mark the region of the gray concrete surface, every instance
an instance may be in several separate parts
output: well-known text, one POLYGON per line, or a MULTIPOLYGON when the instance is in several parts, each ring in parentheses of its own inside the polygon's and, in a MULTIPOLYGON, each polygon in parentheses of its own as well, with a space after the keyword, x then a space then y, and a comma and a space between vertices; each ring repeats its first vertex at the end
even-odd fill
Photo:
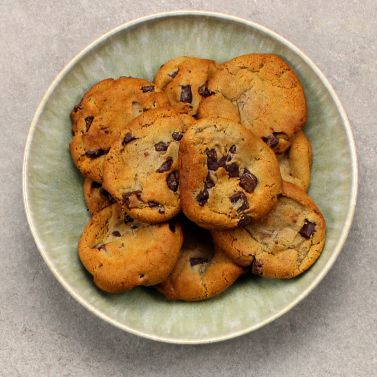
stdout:
POLYGON ((55 1, 41 0, 37 2, 14 0, 0 0, 0 109, 1 113, 0 156, 0 240, 0 376, 369 376, 377 376, 376 338, 377 265, 376 261, 377 165, 376 119, 377 99, 377 4, 375 0, 353 1, 304 0, 284 1, 248 1, 244 0, 192 1, 181 2, 172 0, 136 1, 101 1, 97 0, 55 1), (246 17, 279 32, 305 51, 320 67, 338 92, 352 123, 358 151, 360 171, 359 199, 353 227, 345 247, 333 269, 313 293, 285 316, 257 332, 226 342, 198 347, 166 345, 149 341, 121 332, 93 316, 71 298, 53 277, 39 255, 25 220, 21 192, 21 168, 25 141, 32 116, 44 92, 65 63, 90 42, 113 27, 137 17, 155 12, 181 8, 209 9, 246 17))

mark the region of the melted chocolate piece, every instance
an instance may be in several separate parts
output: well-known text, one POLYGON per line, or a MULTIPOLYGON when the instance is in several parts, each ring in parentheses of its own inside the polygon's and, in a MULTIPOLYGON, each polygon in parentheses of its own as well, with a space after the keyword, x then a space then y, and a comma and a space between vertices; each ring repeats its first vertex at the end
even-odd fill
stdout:
POLYGON ((115 237, 121 237, 121 233, 117 230, 116 230, 112 232, 112 235, 115 237))
POLYGON ((206 177, 204 182, 205 186, 207 189, 211 188, 215 186, 215 182, 212 179, 209 173, 208 173, 207 177, 206 177))
POLYGON ((148 86, 145 86, 141 87, 141 89, 144 93, 149 92, 153 92, 155 87, 152 85, 148 86))
POLYGON ((300 235, 305 238, 308 239, 314 234, 315 230, 316 224, 306 219, 304 224, 300 231, 299 232, 300 235))
POLYGON ((244 216, 239 220, 238 225, 238 226, 243 227, 248 225, 251 224, 252 220, 253 219, 249 216, 244 216))
POLYGON ((168 76, 172 77, 170 78, 175 78, 179 71, 178 69, 175 71, 173 71, 169 73, 168 72, 168 76))
POLYGON ((271 134, 266 137, 262 137, 262 139, 270 148, 274 148, 275 147, 279 144, 279 140, 278 139, 274 134, 271 134))
POLYGON ((216 150, 214 149, 207 150, 205 152, 207 156, 207 166, 209 170, 213 170, 214 171, 218 169, 217 154, 216 150))
POLYGON ((237 193, 233 194, 230 198, 231 203, 236 204, 234 203, 241 202, 241 206, 237 209, 237 212, 241 212, 249 208, 248 201, 246 195, 242 192, 235 192, 237 193))
POLYGON ((179 173, 178 171, 174 171, 170 173, 169 173, 166 180, 167 184, 168 188, 174 192, 175 192, 178 190, 179 182, 179 173))
POLYGON ((214 92, 211 92, 206 85, 207 84, 205 84, 201 85, 198 89, 198 93, 202 96, 205 97, 205 98, 210 96, 214 94, 214 92))
POLYGON ((169 144, 162 141, 154 145, 156 151, 166 151, 168 148, 169 144))
POLYGON ((136 198, 140 200, 141 198, 141 191, 139 190, 135 190, 137 191, 128 192, 124 194, 123 195, 123 201, 127 207, 127 208, 131 209, 132 208, 137 208, 137 206, 135 206, 131 205, 131 202, 130 197, 132 196, 136 196, 136 198))
POLYGON ((190 103, 192 102, 192 98, 191 85, 185 85, 181 86, 180 102, 189 103, 190 103))
POLYGON ((230 152, 234 154, 235 152, 236 154, 236 145, 232 145, 229 150, 230 152))
POLYGON ((245 168, 243 173, 241 177, 240 178, 240 182, 239 184, 246 192, 251 193, 254 191, 258 183, 258 179, 247 169, 245 168))
POLYGON ((234 162, 226 166, 225 169, 227 170, 229 178, 230 177, 239 177, 239 167, 237 163, 234 162))
POLYGON ((136 139, 136 137, 135 137, 130 133, 132 132, 127 132, 122 142, 122 144, 123 146, 136 139))
POLYGON ((175 130, 172 134, 173 139, 176 141, 180 141, 182 139, 183 135, 181 132, 176 131, 175 130))
POLYGON ((168 157, 165 161, 156 171, 157 172, 161 173, 170 170, 171 167, 173 163, 173 159, 170 157, 168 157))
POLYGON ((87 131, 88 131, 93 121, 94 117, 93 116, 89 116, 85 118, 86 130, 87 131))
POLYGON ((110 148, 105 149, 99 148, 101 149, 94 150, 90 150, 86 151, 85 155, 91 158, 97 158, 108 153, 110 148))
POLYGON ((198 203, 200 206, 204 206, 204 204, 208 201, 209 195, 207 188, 204 188, 196 197, 196 199, 198 203))

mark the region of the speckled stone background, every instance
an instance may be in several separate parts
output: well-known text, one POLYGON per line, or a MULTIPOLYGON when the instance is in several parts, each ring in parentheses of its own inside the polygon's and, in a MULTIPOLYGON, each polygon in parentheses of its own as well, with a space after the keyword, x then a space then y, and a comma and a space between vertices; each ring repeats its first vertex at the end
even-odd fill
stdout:
POLYGON ((34 2, 1 0, 0 5, 0 107, 1 114, 0 213, 1 264, 0 272, 0 376, 297 376, 374 376, 377 368, 377 296, 375 287, 377 275, 376 233, 377 194, 375 184, 377 174, 375 133, 377 101, 377 39, 377 3, 373 1, 286 1, 188 1, 184 3, 176 1, 84 1, 34 2), (285 316, 257 332, 219 344, 200 346, 174 346, 148 341, 120 331, 93 316, 72 299, 56 281, 40 257, 27 226, 23 208, 21 188, 21 169, 24 146, 30 122, 41 97, 55 76, 72 57, 90 42, 115 26, 137 17, 155 12, 187 8, 214 10, 244 17, 260 23, 285 36, 316 62, 336 89, 353 125, 359 158, 360 178, 359 198, 354 223, 344 250, 332 270, 313 293, 285 316))

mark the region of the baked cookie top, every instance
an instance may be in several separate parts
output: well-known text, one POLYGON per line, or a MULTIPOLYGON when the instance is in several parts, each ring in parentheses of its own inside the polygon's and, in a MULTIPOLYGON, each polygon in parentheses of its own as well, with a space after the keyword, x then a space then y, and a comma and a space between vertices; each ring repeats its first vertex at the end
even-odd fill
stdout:
POLYGON ((75 106, 71 114, 73 138, 70 145, 70 149, 73 161, 82 174, 98 182, 102 182, 103 170, 103 161, 111 146, 119 137, 121 130, 134 118, 147 110, 168 105, 168 100, 165 94, 151 82, 146 80, 128 77, 122 77, 118 79, 106 79, 95 84, 85 93, 80 103, 75 106))
POLYGON ((192 224, 188 224, 184 223, 184 242, 176 264, 172 272, 167 279, 156 288, 167 298, 171 300, 193 301, 204 300, 217 295, 233 284, 238 277, 244 272, 244 269, 236 264, 219 248, 215 250, 208 232, 192 224))
POLYGON ((180 111, 185 112, 191 115, 196 115, 201 99, 210 95, 207 86, 207 79, 212 76, 216 70, 217 65, 213 60, 203 59, 185 56, 181 56, 173 59, 164 64, 156 74, 155 79, 156 85, 166 93, 172 106, 180 111))
POLYGON ((289 147, 289 138, 296 132, 302 128, 306 121, 306 102, 304 92, 299 80, 289 65, 279 56, 271 54, 248 54, 233 59, 219 66, 217 70, 208 81, 208 90, 211 95, 201 101, 198 113, 199 118, 219 116, 239 122, 260 137, 272 148, 277 152, 281 152, 289 147))
POLYGON ((306 191, 308 190, 310 183, 312 153, 311 144, 302 131, 298 131, 290 140, 290 148, 277 156, 279 163, 281 175, 283 180, 294 184, 306 191))
POLYGON ((123 130, 119 140, 112 147, 104 164, 104 187, 121 205, 124 211, 136 219, 151 223, 163 222, 175 216, 180 210, 178 155, 179 144, 187 128, 193 123, 194 119, 186 114, 181 114, 170 108, 161 108, 144 113, 134 120, 123 130))
POLYGON ((215 244, 222 248, 235 262, 243 266, 251 266, 252 273, 269 278, 292 278, 304 272, 318 259, 324 247, 326 227, 324 219, 320 211, 308 195, 300 188, 290 183, 284 182, 282 194, 279 198, 277 206, 265 217, 259 221, 255 221, 245 227, 241 227, 230 231, 212 231, 215 244))
POLYGON ((258 219, 268 213, 277 202, 277 196, 281 191, 281 178, 277 158, 271 149, 259 138, 246 128, 230 120, 221 118, 206 118, 200 120, 186 132, 181 141, 179 152, 179 159, 181 206, 184 213, 188 218, 204 228, 234 228, 239 225, 245 225, 253 219, 258 219))
POLYGON ((115 202, 115 199, 111 197, 111 195, 103 188, 101 183, 96 182, 86 177, 83 184, 83 194, 86 205, 89 211, 92 215, 115 202))
POLYGON ((157 284, 165 280, 171 272, 176 262, 183 240, 182 227, 176 222, 153 225, 138 222, 127 215, 123 214, 119 205, 114 204, 96 213, 88 222, 80 239, 78 247, 80 260, 92 276, 97 287, 107 292, 113 293, 126 291, 139 285, 149 286, 157 284))

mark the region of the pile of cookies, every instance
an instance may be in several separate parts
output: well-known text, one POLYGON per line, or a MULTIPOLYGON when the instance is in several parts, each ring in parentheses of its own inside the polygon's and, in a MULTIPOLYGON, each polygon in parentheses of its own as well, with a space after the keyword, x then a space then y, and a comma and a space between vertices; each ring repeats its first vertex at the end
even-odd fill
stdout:
POLYGON ((84 177, 84 199, 92 216, 84 230, 78 245, 80 260, 92 276, 97 287, 110 293, 123 292, 138 286, 154 286, 168 299, 190 301, 204 300, 220 293, 230 286, 243 274, 253 274, 268 278, 292 279, 307 270, 319 257, 325 243, 325 221, 320 211, 306 192, 310 184, 311 147, 302 130, 307 118, 305 95, 299 80, 289 65, 280 57, 270 54, 248 54, 218 65, 215 61, 190 57, 178 57, 161 66, 153 82, 131 77, 104 80, 91 87, 71 113, 73 137, 70 146, 73 161, 84 177))

